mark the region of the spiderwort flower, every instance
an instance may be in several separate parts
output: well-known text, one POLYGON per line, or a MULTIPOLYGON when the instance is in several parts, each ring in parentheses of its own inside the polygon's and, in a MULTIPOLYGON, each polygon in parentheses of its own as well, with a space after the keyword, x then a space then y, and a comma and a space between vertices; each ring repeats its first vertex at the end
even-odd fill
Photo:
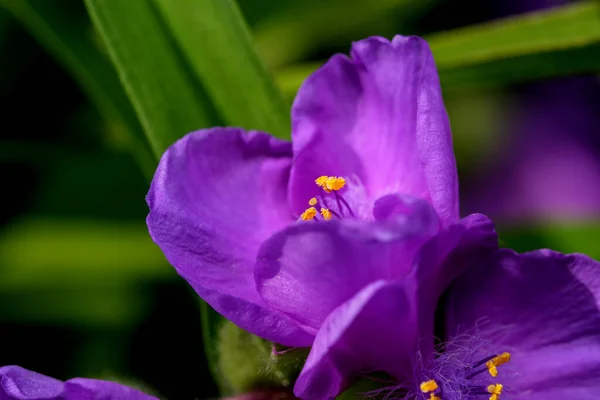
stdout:
MULTIPOLYGON (((354 43, 350 57, 335 55, 303 84, 292 108, 292 144, 261 133, 232 128, 216 128, 192 132, 173 145, 163 155, 147 197, 150 210, 147 221, 150 234, 182 277, 215 309, 241 327, 264 338, 288 346, 314 346, 295 389, 298 396, 325 398, 338 394, 356 371, 379 368, 397 377, 412 371, 410 360, 422 335, 433 331, 433 316, 437 300, 447 285, 477 258, 478 251, 498 245, 491 221, 479 214, 459 220, 456 171, 450 128, 432 55, 426 42, 419 38, 397 36, 391 41, 375 37, 354 43)), ((433 344, 425 344, 424 353, 433 352, 433 344)))
POLYGON ((510 400, 514 399, 553 400, 594 398, 600 386, 600 263, 580 254, 566 255, 547 250, 518 254, 506 248, 481 258, 472 268, 453 283, 439 305, 442 316, 437 332, 444 341, 438 352, 429 354, 415 353, 413 360, 414 373, 410 376, 398 377, 398 385, 390 384, 370 394, 397 399, 449 400, 470 399, 510 400))
POLYGON ((0 367, 0 400, 77 400, 81 399, 100 400, 151 400, 156 398, 139 391, 117 383, 101 380, 82 378, 73 378, 64 382, 14 365, 0 367))

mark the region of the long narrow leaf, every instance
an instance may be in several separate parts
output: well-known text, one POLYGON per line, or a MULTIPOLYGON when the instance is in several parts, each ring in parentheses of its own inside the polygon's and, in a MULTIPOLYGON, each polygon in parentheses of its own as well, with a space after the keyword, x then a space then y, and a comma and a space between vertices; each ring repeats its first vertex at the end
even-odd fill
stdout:
POLYGON ((267 73, 252 45, 248 29, 234 0, 156 0, 156 4, 163 14, 198 79, 201 80, 223 119, 226 125, 240 126, 249 129, 260 129, 279 137, 289 137, 289 112, 277 88, 267 73))
MULTIPOLYGON (((592 2, 585 2, 549 10, 500 20, 447 32, 434 34, 426 37, 434 55, 444 90, 467 86, 486 86, 513 83, 555 76, 584 73, 597 73, 600 69, 600 3, 592 2)), ((306 77, 318 67, 320 63, 307 63, 282 70, 277 76, 277 82, 288 98, 292 96, 306 77)))
MULTIPOLYGON (((219 28, 238 23, 239 15, 235 14, 235 9, 222 11, 230 2, 215 2, 211 18, 225 18, 220 25, 216 22, 204 20, 192 3, 181 0, 170 4, 160 3, 160 9, 155 0, 135 1, 111 0, 84 0, 94 24, 105 43, 113 63, 141 121, 155 154, 159 156, 171 144, 189 131, 218 124, 222 121, 251 128, 259 128, 281 134, 285 132, 282 116, 283 104, 279 106, 275 100, 276 89, 262 86, 269 83, 264 77, 258 80, 252 74, 260 72, 258 59, 247 59, 252 57, 249 45, 245 53, 239 55, 227 51, 228 42, 240 40, 237 34, 244 35, 243 25, 223 34, 219 32, 219 28), (209 38, 186 36, 199 34, 190 24, 201 24, 208 23, 208 31, 200 34, 216 37, 212 43, 209 38), (243 70, 246 62, 250 72, 236 77, 238 69, 243 70), (219 91, 217 84, 223 85, 226 91, 219 91), (200 44, 196 49, 193 39, 197 39, 200 44), (248 80, 247 85, 242 87, 244 80, 248 80), (212 105, 217 103, 218 111, 212 105), (218 54, 222 50, 226 56, 218 54), (235 29, 242 29, 241 34, 235 29)), ((203 338, 209 365, 215 373, 215 379, 220 380, 217 372, 216 336, 222 317, 202 302, 200 308, 203 325, 203 338)))
POLYGON ((477 85, 491 83, 508 83, 552 76, 588 72, 598 72, 600 68, 600 2, 582 2, 576 4, 464 28, 449 32, 444 32, 429 36, 428 39, 444 84, 449 85, 477 85))
POLYGON ((156 156, 160 156, 168 146, 185 134, 193 130, 218 124, 219 119, 215 114, 201 84, 195 77, 152 0, 136 1, 108 0, 86 0, 85 3, 95 26, 104 41, 124 87, 136 111, 156 156))
POLYGON ((304 58, 316 49, 325 48, 358 39, 366 35, 384 35, 393 34, 395 30, 405 27, 416 21, 435 4, 438 0, 378 0, 374 1, 354 0, 306 0, 291 2, 282 10, 267 18, 263 18, 254 29, 254 37, 260 54, 269 67, 276 68, 296 62, 304 58))

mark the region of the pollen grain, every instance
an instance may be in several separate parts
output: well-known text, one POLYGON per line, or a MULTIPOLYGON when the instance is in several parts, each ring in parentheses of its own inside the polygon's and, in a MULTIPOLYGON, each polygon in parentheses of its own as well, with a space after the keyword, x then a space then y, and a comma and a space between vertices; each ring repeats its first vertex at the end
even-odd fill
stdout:
POLYGON ((346 182, 344 178, 340 177, 330 177, 326 180, 325 184, 325 188, 331 191, 336 191, 340 190, 344 187, 346 182))
POLYGON ((488 385, 487 390, 491 395, 488 400, 498 400, 500 395, 501 395, 503 389, 503 385, 498 383, 496 384, 488 385))
POLYGON ((325 208, 321 208, 320 211, 321 215, 323 216, 324 220, 328 221, 329 220, 332 218, 332 214, 330 210, 325 208))
POLYGON ((316 208, 312 207, 310 207, 304 211, 301 215, 300 217, 301 219, 306 221, 311 220, 316 216, 317 212, 316 208))
POLYGON ((324 175, 319 177, 314 182, 326 192, 329 193, 333 191, 337 191, 342 189, 346 185, 346 181, 343 177, 329 176, 324 175))
POLYGON ((486 363, 486 366, 489 372, 492 377, 496 377, 498 374, 497 367, 506 363, 510 361, 510 353, 506 352, 505 352, 498 356, 497 356, 486 363))
POLYGON ((438 389, 438 386, 435 380, 431 380, 422 382, 420 385, 420 389, 423 393, 427 393, 432 392, 438 389))
POLYGON ((325 187, 325 185, 327 181, 329 178, 328 176, 319 176, 315 181, 316 184, 321 187, 325 187))

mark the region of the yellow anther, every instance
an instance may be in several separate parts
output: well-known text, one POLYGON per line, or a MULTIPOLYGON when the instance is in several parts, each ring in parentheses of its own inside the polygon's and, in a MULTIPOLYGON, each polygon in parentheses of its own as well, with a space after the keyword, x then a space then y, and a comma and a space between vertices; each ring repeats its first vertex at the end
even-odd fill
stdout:
POLYGON ((503 389, 503 385, 498 383, 496 384, 488 385, 487 390, 491 395, 488 400, 498 400, 500 395, 501 395, 503 389))
POLYGON ((492 377, 496 377, 498 374, 497 368, 496 367, 504 364, 510 361, 510 353, 506 352, 486 362, 486 366, 489 372, 492 377))
POLYGON ((321 214, 326 221, 331 219, 332 218, 332 214, 329 209, 323 208, 321 208, 320 211, 321 214))
POLYGON ((506 352, 505 352, 500 355, 501 356, 496 357, 497 361, 496 360, 496 365, 498 366, 509 362, 511 357, 510 353, 506 352))
POLYGON ((324 187, 326 183, 329 178, 328 176, 319 176, 315 181, 316 184, 321 187, 324 187))
POLYGON ((322 188, 327 192, 336 191, 342 189, 345 185, 346 182, 344 178, 340 177, 330 176, 319 176, 315 181, 316 184, 322 188))
POLYGON ((313 206, 317 204, 317 199, 314 197, 310 199, 308 203, 311 206, 313 206))
POLYGON ((435 380, 428 380, 430 381, 425 381, 420 384, 420 389, 423 393, 427 393, 435 391, 437 388, 438 390, 438 386, 435 380))
POLYGON ((316 216, 317 212, 316 208, 312 207, 311 207, 307 209, 300 215, 301 219, 306 221, 311 220, 316 216))
POLYGON ((333 191, 337 191, 343 188, 344 187, 346 182, 344 178, 340 177, 330 177, 326 180, 325 184, 325 188, 328 190, 333 191))

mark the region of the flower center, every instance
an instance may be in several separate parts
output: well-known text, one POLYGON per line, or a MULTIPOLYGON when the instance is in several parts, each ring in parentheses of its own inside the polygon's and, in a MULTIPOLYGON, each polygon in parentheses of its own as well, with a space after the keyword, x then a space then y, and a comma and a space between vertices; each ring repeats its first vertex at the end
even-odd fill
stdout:
POLYGON ((346 186, 346 181, 344 177, 328 176, 323 175, 317 178, 315 182, 323 191, 323 195, 311 198, 308 203, 310 207, 301 214, 300 219, 307 221, 315 219, 319 219, 319 212, 323 220, 328 221, 334 217, 341 218, 348 216, 355 217, 355 214, 349 204, 339 192, 346 186), (318 206, 319 211, 316 210, 318 206))
MULTIPOLYGON (((510 361, 510 353, 506 352, 499 355, 494 355, 486 358, 478 362, 467 368, 465 380, 470 380, 482 373, 487 371, 492 377, 498 377, 498 367, 510 361)), ((495 383, 487 386, 472 385, 465 388, 463 393, 472 396, 489 395, 489 400, 498 400, 503 390, 503 385, 499 383, 495 383)), ((429 395, 428 400, 446 400, 444 397, 443 388, 439 386, 435 379, 430 379, 421 383, 419 388, 424 395, 429 395)), ((451 395, 447 400, 450 400, 451 395)))

